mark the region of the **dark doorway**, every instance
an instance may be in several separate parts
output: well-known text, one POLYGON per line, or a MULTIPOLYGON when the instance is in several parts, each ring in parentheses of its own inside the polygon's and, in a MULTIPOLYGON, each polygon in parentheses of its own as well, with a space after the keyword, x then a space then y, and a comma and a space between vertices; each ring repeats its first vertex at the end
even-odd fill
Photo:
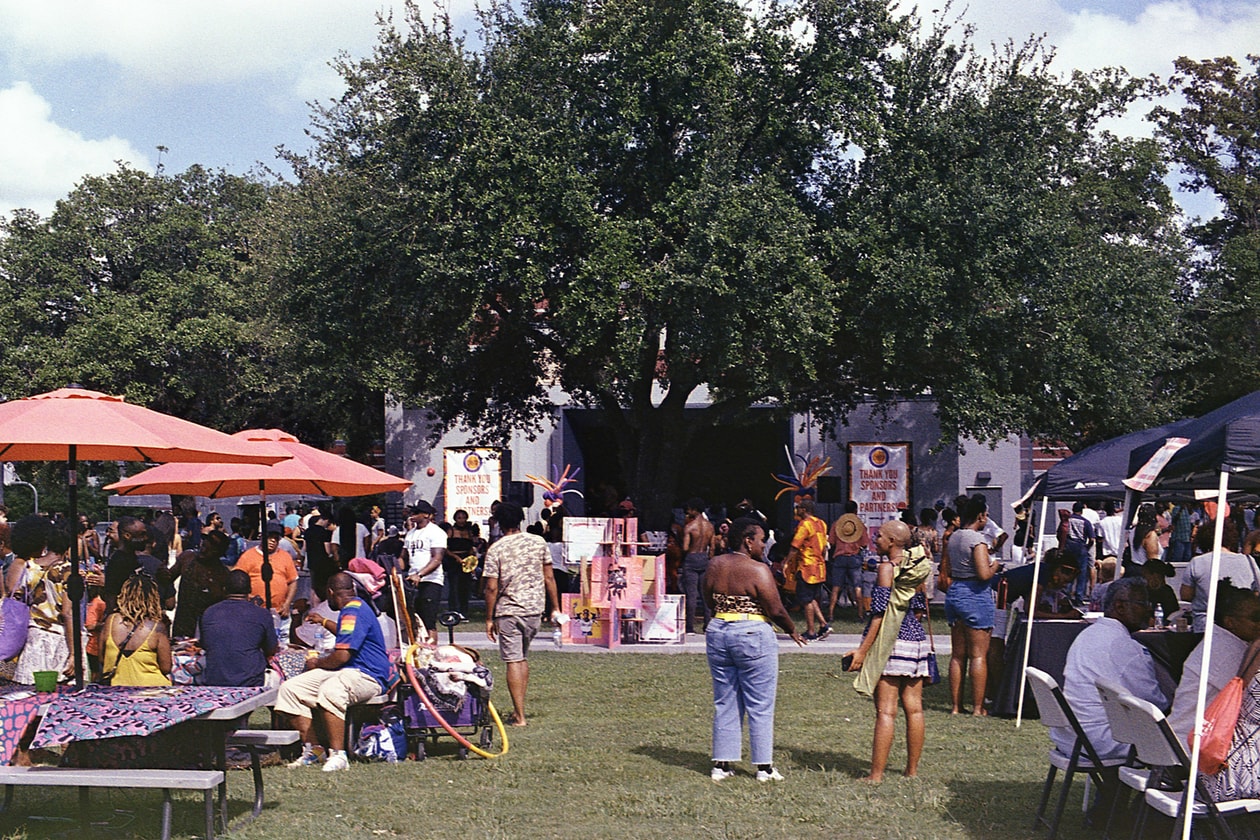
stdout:
MULTIPOLYGON (((679 504, 693 496, 700 496, 715 510, 730 509, 746 495, 774 523, 774 496, 782 486, 772 476, 784 470, 784 445, 791 435, 788 421, 774 420, 766 410, 766 419, 744 424, 709 429, 699 434, 688 449, 687 465, 682 474, 675 503, 679 504)), ((567 410, 564 417, 580 450, 583 464, 583 482, 587 498, 587 510, 596 516, 601 513, 595 490, 607 483, 624 498, 626 485, 620 466, 616 439, 602 420, 602 412, 594 410, 567 410)))

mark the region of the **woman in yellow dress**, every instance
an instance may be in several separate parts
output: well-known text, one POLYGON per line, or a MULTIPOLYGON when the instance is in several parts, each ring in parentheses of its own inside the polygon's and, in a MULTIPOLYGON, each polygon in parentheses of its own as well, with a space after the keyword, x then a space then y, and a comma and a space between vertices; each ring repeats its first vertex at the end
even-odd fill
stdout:
POLYGON ((171 685, 172 656, 169 635, 156 582, 143 574, 134 574, 125 581, 117 601, 117 611, 108 617, 104 634, 105 646, 102 666, 113 685, 138 686, 171 685))

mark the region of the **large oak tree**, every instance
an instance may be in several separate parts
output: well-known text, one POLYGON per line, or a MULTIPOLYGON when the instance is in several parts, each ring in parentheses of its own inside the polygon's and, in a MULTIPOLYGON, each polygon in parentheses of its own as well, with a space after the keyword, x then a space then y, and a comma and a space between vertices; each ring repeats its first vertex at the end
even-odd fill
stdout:
POLYGON ((993 438, 1017 431, 1082 440, 1163 418, 1158 355, 1131 337, 1156 340, 1170 328, 1178 243, 1155 146, 1109 137, 1097 124, 1142 92, 1119 73, 1056 80, 1036 45, 984 60, 872 0, 811 0, 765 4, 755 14, 728 0, 665 2, 534 0, 518 12, 498 2, 485 10, 477 47, 411 9, 402 25, 385 24, 373 56, 339 65, 349 91, 315 116, 315 154, 292 159, 299 176, 288 219, 289 265, 276 275, 295 301, 319 300, 304 313, 320 341, 292 358, 292 369, 320 376, 317 359, 366 394, 388 392, 431 411, 439 424, 503 432, 547 417, 556 385, 578 404, 600 408, 616 436, 627 489, 656 517, 672 502, 688 445, 707 425, 740 422, 752 406, 814 411, 826 421, 843 415, 856 399, 932 393, 946 432, 993 438))

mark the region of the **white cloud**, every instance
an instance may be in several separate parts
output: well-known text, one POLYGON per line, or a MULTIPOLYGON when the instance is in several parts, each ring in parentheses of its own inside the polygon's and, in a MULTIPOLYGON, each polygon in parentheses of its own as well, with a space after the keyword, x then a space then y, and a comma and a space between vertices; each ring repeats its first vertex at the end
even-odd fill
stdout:
MULTIPOLYGON (((307 99, 337 94, 339 81, 324 65, 342 51, 365 56, 377 40, 377 13, 393 10, 396 24, 403 21, 403 3, 392 0, 224 0, 213 3, 151 0, 0 0, 0 49, 9 54, 10 63, 52 64, 83 59, 102 59, 119 67, 128 76, 147 85, 167 87, 235 81, 268 74, 290 80, 293 92, 307 99)), ((472 7, 468 0, 458 0, 453 5, 472 7)))
POLYGON ((1010 38, 1021 44, 1030 35, 1045 35, 1048 44, 1056 48, 1056 67, 1063 70, 1121 66, 1134 75, 1158 74, 1165 77, 1171 72, 1173 59, 1184 54, 1197 59, 1231 55, 1241 59, 1249 52, 1255 52, 1260 41, 1260 0, 1202 3, 1189 0, 1164 0, 1147 4, 1135 17, 1108 11, 1117 4, 1099 0, 1090 8, 1070 12, 1057 0, 1024 0, 1016 4, 1007 0, 969 0, 963 19, 975 25, 978 44, 1003 43, 1010 38))
POLYGON ((14 209, 21 207, 33 209, 43 215, 51 214, 57 200, 64 197, 84 175, 111 173, 120 160, 138 167, 149 167, 149 160, 127 141, 117 137, 90 140, 53 122, 51 106, 24 81, 0 90, 0 125, 5 125, 5 140, 0 145, 0 213, 7 215, 14 209))

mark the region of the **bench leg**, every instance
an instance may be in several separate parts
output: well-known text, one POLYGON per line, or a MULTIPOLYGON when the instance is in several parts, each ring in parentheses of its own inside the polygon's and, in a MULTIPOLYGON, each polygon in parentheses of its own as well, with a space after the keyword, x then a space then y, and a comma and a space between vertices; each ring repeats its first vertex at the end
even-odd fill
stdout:
POLYGON ((6 785, 4 798, 2 807, 0 805, 0 811, 7 812, 10 810, 14 794, 14 785, 6 785))
POLYGON ((261 760, 259 748, 250 748, 251 766, 255 789, 255 796, 252 816, 255 818, 260 815, 263 809, 264 801, 264 786, 263 775, 261 769, 261 760))
POLYGON ((90 802, 90 789, 86 787, 78 787, 79 811, 79 817, 83 832, 87 835, 92 834, 92 828, 90 802))
POLYGON ((170 840, 173 806, 171 793, 170 789, 163 789, 162 793, 163 797, 161 812, 161 836, 162 840, 170 840))
MULTIPOLYGON (((215 823, 215 812, 213 792, 211 789, 204 792, 204 803, 206 834, 207 840, 213 840, 215 823)), ((223 829, 225 834, 228 830, 226 824, 223 829)))

